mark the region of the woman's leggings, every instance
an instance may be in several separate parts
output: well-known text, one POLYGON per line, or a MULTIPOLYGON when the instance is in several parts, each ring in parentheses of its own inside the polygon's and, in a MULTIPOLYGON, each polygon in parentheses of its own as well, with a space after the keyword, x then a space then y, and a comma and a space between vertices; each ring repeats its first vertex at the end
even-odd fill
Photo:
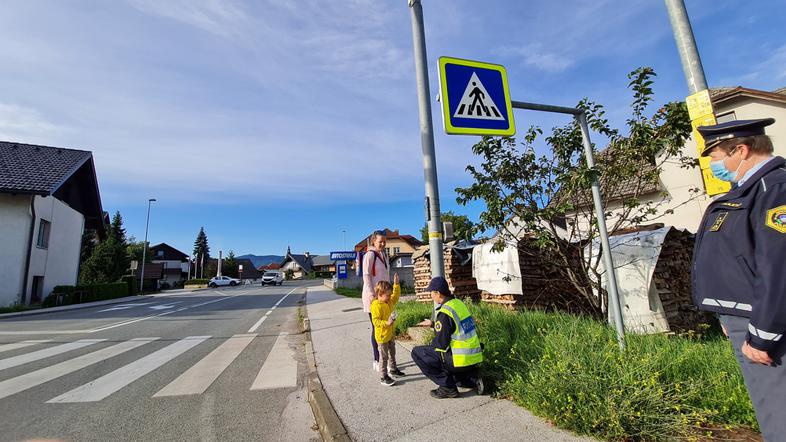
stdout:
POLYGON ((371 313, 369 313, 369 318, 371 322, 371 339, 373 354, 374 361, 379 361, 379 352, 378 345, 375 338, 375 331, 371 313))

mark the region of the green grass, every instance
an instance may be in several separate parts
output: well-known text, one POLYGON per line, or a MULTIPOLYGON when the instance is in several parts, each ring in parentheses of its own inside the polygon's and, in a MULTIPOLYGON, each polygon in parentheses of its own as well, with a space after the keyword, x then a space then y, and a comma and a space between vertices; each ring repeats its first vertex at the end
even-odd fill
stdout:
POLYGON ((7 313, 13 313, 26 311, 30 310, 39 309, 41 305, 31 305, 33 306, 27 305, 16 304, 8 307, 0 307, 0 314, 7 313))
POLYGON ((346 288, 340 287, 335 289, 336 293, 342 296, 353 298, 362 298, 362 289, 358 288, 346 288))
MULTIPOLYGON (((481 340, 485 344, 483 372, 496 385, 497 395, 509 398, 518 404, 566 429, 608 440, 670 440, 676 438, 690 438, 708 428, 729 426, 756 428, 756 421, 739 369, 728 341, 717 333, 705 336, 627 335, 627 349, 624 354, 618 350, 614 329, 593 320, 564 314, 533 312, 512 312, 498 307, 482 304, 469 306, 476 321, 481 340)), ((398 305, 397 332, 429 316, 431 305, 427 303, 406 302, 398 305)))

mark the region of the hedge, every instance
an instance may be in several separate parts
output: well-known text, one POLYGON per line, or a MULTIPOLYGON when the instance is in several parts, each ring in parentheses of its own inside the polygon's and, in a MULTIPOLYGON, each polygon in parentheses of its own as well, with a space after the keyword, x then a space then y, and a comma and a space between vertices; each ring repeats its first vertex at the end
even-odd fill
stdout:
POLYGON ((205 278, 203 279, 192 279, 185 281, 184 285, 205 285, 209 283, 210 279, 205 278))
POLYGON ((56 286, 51 294, 45 298, 42 304, 43 307, 51 307, 57 305, 68 305, 96 301, 113 299, 128 296, 129 294, 129 282, 117 282, 116 283, 68 286, 56 286))

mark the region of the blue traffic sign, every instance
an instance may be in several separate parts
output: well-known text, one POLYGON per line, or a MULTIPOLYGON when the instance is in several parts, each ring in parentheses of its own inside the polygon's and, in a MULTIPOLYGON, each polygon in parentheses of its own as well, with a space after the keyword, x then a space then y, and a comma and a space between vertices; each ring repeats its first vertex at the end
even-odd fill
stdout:
POLYGON ((330 252, 330 260, 334 261, 351 260, 355 260, 357 256, 357 252, 353 251, 340 251, 336 252, 330 252))
POLYGON ((338 264, 337 267, 337 275, 338 279, 347 279, 348 275, 348 268, 347 264, 338 264))
POLYGON ((445 133, 454 134, 511 136, 515 134, 515 126, 505 66, 448 57, 441 57, 439 61, 440 95, 445 133))

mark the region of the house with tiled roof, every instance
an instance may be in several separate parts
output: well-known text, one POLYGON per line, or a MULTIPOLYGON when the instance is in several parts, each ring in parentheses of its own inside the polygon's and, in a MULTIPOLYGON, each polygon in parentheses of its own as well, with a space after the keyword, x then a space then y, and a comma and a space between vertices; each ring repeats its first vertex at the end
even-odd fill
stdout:
MULTIPOLYGON (((601 181, 601 190, 605 199, 612 200, 604 209, 613 215, 606 222, 611 227, 622 209, 622 201, 634 193, 641 204, 653 203, 657 208, 657 213, 649 217, 655 222, 695 232, 698 228, 704 212, 712 199, 704 190, 703 174, 699 168, 685 169, 676 161, 664 163, 657 182, 646 183, 645 188, 632 188, 636 183, 618 183, 612 187, 601 181), (692 192, 692 189, 700 189, 699 193, 692 192)), ((786 157, 786 87, 771 91, 764 91, 737 86, 709 89, 717 123, 744 119, 775 118, 776 123, 766 129, 773 142, 776 155, 786 157)), ((692 136, 681 149, 684 155, 698 158, 698 147, 692 136)), ((645 172, 653 167, 652 162, 642 161, 641 170, 645 172)), ((586 204, 581 206, 581 210, 592 210, 592 201, 586 197, 586 204)), ((580 226, 579 230, 584 231, 587 226, 580 226)), ((607 153, 601 152, 599 157, 607 153)))
POLYGON ((306 277, 313 270, 312 263, 312 257, 310 253, 306 252, 303 254, 295 254, 291 253, 291 249, 288 247, 286 255, 280 264, 279 263, 280 270, 286 274, 291 273, 294 279, 301 279, 306 277))
POLYGON ((180 283, 186 279, 188 275, 189 265, 189 256, 185 253, 165 243, 161 243, 150 247, 150 253, 152 257, 152 262, 164 265, 160 282, 165 283, 171 287, 180 283))
POLYGON ((100 236, 105 235, 104 216, 92 153, 88 151, 0 141, 0 245, 0 306, 38 303, 58 285, 76 285, 78 276, 82 236, 85 230, 93 230, 100 236))

